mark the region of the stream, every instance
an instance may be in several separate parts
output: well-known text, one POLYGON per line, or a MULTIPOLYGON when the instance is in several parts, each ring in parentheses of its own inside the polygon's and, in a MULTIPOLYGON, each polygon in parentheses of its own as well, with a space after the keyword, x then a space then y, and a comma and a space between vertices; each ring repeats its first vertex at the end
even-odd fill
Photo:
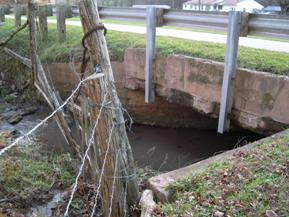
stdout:
MULTIPOLYGON (((171 128, 134 124, 131 129, 127 130, 128 137, 133 151, 135 161, 139 167, 143 167, 147 166, 158 171, 167 171, 180 168, 222 152, 235 148, 260 139, 263 137, 249 131, 234 131, 220 135, 214 130, 206 130, 182 128, 171 128)), ((38 143, 43 144, 46 149, 50 151, 52 150, 58 153, 65 153, 70 150, 59 130, 55 121, 51 120, 39 129, 34 137, 38 143)), ((24 117, 23 120, 16 125, 11 125, 7 123, 0 126, 0 131, 15 129, 23 135, 49 114, 48 110, 44 108, 40 108, 36 113, 24 117)))
MULTIPOLYGON (((177 129, 153 126, 148 126, 135 124, 131 129, 127 131, 131 146, 133 151, 134 157, 138 167, 149 167, 154 170, 162 172, 168 171, 180 168, 222 152, 248 143, 262 138, 262 136, 246 131, 234 131, 223 135, 217 134, 215 130, 186 129, 182 128, 177 129)), ((54 120, 50 120, 45 126, 42 126, 33 137, 38 143, 43 144, 45 149, 55 151, 59 153, 69 152, 69 148, 61 134, 54 120)), ((15 130, 21 134, 25 134, 41 120, 49 114, 49 110, 45 108, 40 108, 36 113, 24 117, 22 121, 15 125, 11 125, 7 123, 1 124, 0 131, 11 130, 15 130)), ((43 205, 34 205, 26 216, 48 217, 52 215, 52 210, 62 198, 65 193, 59 191, 54 193, 52 200, 43 205)))
POLYGON ((41 205, 34 205, 31 209, 26 215, 28 217, 51 217, 53 213, 53 209, 55 209, 57 205, 65 195, 67 193, 58 191, 56 192, 54 192, 54 196, 53 197, 48 203, 41 205))

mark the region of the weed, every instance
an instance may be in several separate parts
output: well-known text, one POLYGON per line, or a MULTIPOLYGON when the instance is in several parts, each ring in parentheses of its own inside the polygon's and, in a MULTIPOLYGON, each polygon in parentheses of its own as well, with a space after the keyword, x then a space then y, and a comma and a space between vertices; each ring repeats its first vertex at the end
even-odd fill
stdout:
POLYGON ((231 161, 227 161, 220 163, 212 163, 206 170, 171 185, 169 189, 174 195, 174 202, 170 203, 160 204, 160 208, 165 215, 172 216, 180 216, 186 214, 194 216, 213 216, 215 212, 219 211, 229 216, 263 216, 267 210, 273 210, 280 216, 289 216, 288 208, 289 188, 288 176, 289 172, 288 168, 289 150, 288 141, 289 143, 289 131, 282 136, 274 139, 268 138, 247 153, 239 152, 231 161))
POLYGON ((33 201, 40 201, 46 198, 49 194, 48 192, 56 186, 68 187, 73 183, 74 177, 74 171, 70 164, 72 160, 69 155, 53 156, 48 156, 40 153, 41 148, 39 145, 33 142, 20 144, 6 155, 0 159, 0 194, 1 198, 7 198, 21 203, 21 206, 28 207, 33 201))

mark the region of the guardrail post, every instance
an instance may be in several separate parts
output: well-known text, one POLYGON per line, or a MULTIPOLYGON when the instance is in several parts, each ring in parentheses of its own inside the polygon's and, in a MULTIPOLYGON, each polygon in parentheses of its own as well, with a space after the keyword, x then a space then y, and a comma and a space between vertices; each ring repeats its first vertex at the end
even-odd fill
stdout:
POLYGON ((156 8, 154 7, 148 7, 147 10, 147 21, 146 48, 146 56, 145 77, 145 101, 146 103, 153 102, 155 97, 153 80, 154 78, 153 74, 154 70, 155 49, 156 28, 156 8))
POLYGON ((59 42, 64 42, 66 38, 66 21, 65 23, 66 15, 66 5, 64 1, 62 0, 58 0, 56 8, 57 8, 57 24, 58 38, 59 42))
POLYGON ((18 3, 17 2, 14 6, 14 11, 15 23, 15 27, 17 27, 21 26, 21 21, 22 9, 20 4, 18 3))
POLYGON ((0 7, 0 22, 5 22, 5 12, 3 7, 0 7))
POLYGON ((220 109, 219 118, 218 129, 218 133, 223 133, 229 130, 230 126, 230 119, 229 119, 231 111, 233 98, 233 87, 237 64, 237 57, 239 40, 241 20, 241 13, 237 11, 231 11, 229 14, 229 23, 227 37, 227 42, 224 73, 223 77, 222 92, 220 109))

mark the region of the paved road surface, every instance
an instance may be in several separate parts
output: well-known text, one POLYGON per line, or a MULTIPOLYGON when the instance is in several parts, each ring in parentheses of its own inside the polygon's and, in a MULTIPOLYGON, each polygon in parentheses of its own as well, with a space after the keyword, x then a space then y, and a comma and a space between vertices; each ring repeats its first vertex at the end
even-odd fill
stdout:
MULTIPOLYGON (((156 34, 159 36, 166 36, 185 39, 200 41, 212 42, 221 43, 226 43, 226 35, 215 34, 207 33, 197 32, 182 30, 178 30, 161 28, 157 28, 156 34)), ((241 37, 239 43, 240 46, 262 49, 273 51, 285 52, 289 53, 289 42, 282 42, 269 40, 241 37)), ((129 32, 134 33, 145 34, 147 29, 143 26, 133 26, 117 24, 108 24, 108 23, 104 25, 110 30, 114 30, 124 32, 129 32)), ((81 21, 73 21, 67 20, 66 23, 68 25, 77 26, 81 26, 81 21)), ((56 20, 48 19, 48 23, 56 23, 56 20)), ((8 14, 7 18, 15 18, 8 14)), ((21 17, 25 20, 26 18, 21 17)))

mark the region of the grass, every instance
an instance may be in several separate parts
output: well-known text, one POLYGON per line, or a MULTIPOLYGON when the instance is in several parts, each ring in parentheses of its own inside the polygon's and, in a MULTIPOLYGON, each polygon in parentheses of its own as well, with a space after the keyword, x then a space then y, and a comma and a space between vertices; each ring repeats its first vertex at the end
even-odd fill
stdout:
POLYGON ((289 216, 289 212, 288 208, 289 202, 289 167, 288 163, 289 155, 289 130, 284 135, 278 138, 269 138, 261 142, 249 152, 240 152, 236 154, 232 160, 219 163, 214 163, 204 171, 186 179, 173 184, 169 188, 174 197, 174 202, 165 204, 160 204, 160 210, 167 216, 213 216, 218 213, 227 216, 236 216, 240 217, 251 216, 265 216, 266 211, 273 211, 280 216, 289 216))
POLYGON ((61 186, 63 188, 70 186, 74 180, 74 171, 71 165, 72 164, 72 160, 68 154, 57 155, 41 154, 41 147, 37 144, 33 142, 25 142, 20 144, 6 155, 1 157, 0 162, 1 167, 0 170, 0 198, 15 202, 14 206, 27 207, 34 202, 39 202, 46 199, 50 196, 49 192, 53 189, 61 186))
MULTIPOLYGON (((180 54, 223 62, 225 57, 225 46, 224 44, 195 41, 164 37, 157 37, 156 42, 156 48, 159 55, 166 56, 174 54, 180 54)), ((280 52, 275 52, 252 48, 240 47, 238 58, 238 67, 247 68, 262 71, 285 75, 289 75, 289 54, 280 52)), ((81 50, 80 42, 83 34, 81 27, 67 26, 67 39, 65 43, 58 43, 56 39, 56 24, 49 24, 49 37, 48 42, 42 52, 42 59, 49 62, 65 62, 70 61, 72 57, 75 61, 80 61, 81 57, 81 50)), ((126 33, 114 31, 109 31, 107 36, 108 48, 112 60, 122 60, 126 49, 131 48, 145 48, 146 39, 144 35, 131 33, 126 33)), ((28 44, 27 41, 28 38, 26 30, 18 35, 9 43, 8 47, 17 50, 20 54, 26 52, 28 44)), ((13 22, 8 19, 7 24, 1 27, 0 28, 0 40, 8 36, 9 32, 13 29, 13 22)), ((6 58, 1 58, 0 63, 4 64, 8 61, 6 58)), ((2 50, 1 56, 4 55, 2 50)))

